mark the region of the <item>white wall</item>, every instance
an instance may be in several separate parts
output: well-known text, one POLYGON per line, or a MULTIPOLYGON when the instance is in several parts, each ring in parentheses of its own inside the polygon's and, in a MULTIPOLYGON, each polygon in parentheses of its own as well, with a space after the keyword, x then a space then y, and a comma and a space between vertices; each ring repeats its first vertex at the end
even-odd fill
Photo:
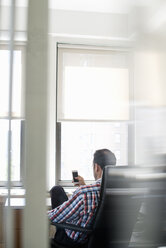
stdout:
POLYGON ((128 21, 127 14, 123 14, 101 13, 96 13, 76 11, 55 10, 51 10, 49 14, 50 14, 50 32, 52 33, 65 34, 71 34, 84 35, 93 36, 116 37, 120 37, 127 38, 128 36, 128 21))
MULTIPOLYGON (((49 24, 50 22, 49 31, 52 34, 69 34, 82 35, 97 36, 127 38, 128 36, 128 15, 126 14, 101 13, 89 12, 76 11, 56 10, 49 10, 49 19, 50 17, 49 24)), ((16 21, 15 30, 21 32, 26 31, 27 23, 27 11, 26 7, 16 7, 16 17, 17 15, 16 21)), ((10 7, 6 6, 1 6, 1 21, 0 28, 1 32, 9 30, 9 23, 10 7)))

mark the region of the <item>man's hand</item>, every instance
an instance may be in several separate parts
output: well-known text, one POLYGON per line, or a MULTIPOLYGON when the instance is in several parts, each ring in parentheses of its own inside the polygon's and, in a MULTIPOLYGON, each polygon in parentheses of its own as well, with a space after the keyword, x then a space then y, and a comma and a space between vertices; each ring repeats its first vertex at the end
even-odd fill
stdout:
POLYGON ((74 182, 74 181, 72 182, 76 185, 74 186, 79 186, 86 185, 83 177, 82 177, 78 175, 79 176, 74 178, 78 180, 78 182, 74 182))

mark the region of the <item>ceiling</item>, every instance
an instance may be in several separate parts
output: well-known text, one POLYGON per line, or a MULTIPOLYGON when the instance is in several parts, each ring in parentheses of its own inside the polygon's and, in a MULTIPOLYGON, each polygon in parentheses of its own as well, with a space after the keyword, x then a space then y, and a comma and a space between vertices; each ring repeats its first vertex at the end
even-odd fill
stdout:
POLYGON ((112 13, 127 13, 129 12, 131 7, 136 6, 149 6, 156 2, 156 3, 161 1, 159 0, 49 0, 49 7, 52 9, 59 9, 77 11, 84 11, 93 12, 112 13))
MULTIPOLYGON (((77 11, 97 12, 106 13, 128 13, 131 7, 134 6, 149 6, 155 2, 160 2, 164 0, 48 0, 49 2, 49 8, 54 9, 68 10, 77 11)), ((28 6, 28 0, 15 0, 17 6, 26 7, 28 6)), ((0 0, 1 5, 7 6, 11 4, 11 0, 0 0)))

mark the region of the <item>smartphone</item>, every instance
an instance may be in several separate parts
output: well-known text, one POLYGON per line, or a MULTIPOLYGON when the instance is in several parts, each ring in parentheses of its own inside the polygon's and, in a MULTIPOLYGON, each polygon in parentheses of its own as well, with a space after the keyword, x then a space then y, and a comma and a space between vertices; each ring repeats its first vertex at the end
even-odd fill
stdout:
POLYGON ((75 177, 78 177, 78 171, 77 170, 73 170, 72 172, 73 180, 74 182, 78 182, 78 179, 75 179, 75 177))

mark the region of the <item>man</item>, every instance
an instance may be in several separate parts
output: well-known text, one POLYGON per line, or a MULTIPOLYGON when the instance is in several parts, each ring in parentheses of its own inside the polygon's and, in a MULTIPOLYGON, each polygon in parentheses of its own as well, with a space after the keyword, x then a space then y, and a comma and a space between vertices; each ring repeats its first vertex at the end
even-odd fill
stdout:
MULTIPOLYGON (((48 217, 54 222, 62 223, 62 222, 74 224, 83 227, 89 227, 92 225, 96 210, 99 202, 100 196, 100 190, 102 174, 105 165, 116 165, 116 158, 114 154, 110 150, 106 149, 97 150, 94 154, 93 165, 93 174, 96 182, 90 185, 86 185, 84 180, 81 176, 77 176, 79 188, 74 192, 72 196, 68 199, 62 187, 58 186, 53 187, 50 192, 51 195, 52 207, 54 209, 48 212, 48 217)), ((57 229, 57 231, 54 238, 58 243, 66 245, 73 245, 77 243, 83 243, 87 239, 87 235, 79 232, 68 230, 57 229)))

